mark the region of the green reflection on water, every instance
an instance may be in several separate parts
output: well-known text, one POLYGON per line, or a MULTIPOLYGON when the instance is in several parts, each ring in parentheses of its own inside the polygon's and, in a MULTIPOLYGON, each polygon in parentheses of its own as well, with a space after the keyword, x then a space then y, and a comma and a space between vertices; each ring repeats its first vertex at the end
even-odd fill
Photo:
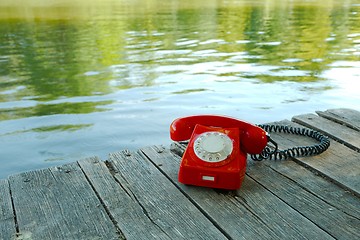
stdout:
POLYGON ((63 130, 70 131, 75 131, 79 130, 83 128, 92 126, 92 124, 80 124, 74 125, 68 124, 70 125, 59 125, 53 126, 41 127, 32 129, 32 131, 39 132, 59 131, 65 131, 63 130))
POLYGON ((73 132, 89 127, 93 126, 93 124, 65 124, 61 125, 45 126, 43 127, 33 128, 26 130, 11 132, 12 133, 1 134, 0 136, 7 136, 11 135, 22 134, 32 132, 47 132, 62 131, 66 131, 73 132))
POLYGON ((40 116, 60 114, 84 114, 94 112, 99 112, 109 110, 105 107, 99 107, 101 106, 108 105, 114 101, 103 101, 101 102, 87 102, 71 103, 65 102, 67 103, 49 104, 38 104, 34 107, 20 108, 11 108, 5 109, 0 112, 0 120, 8 120, 36 116, 40 116))
POLYGON ((208 89, 201 88, 199 89, 188 89, 180 91, 173 92, 173 94, 186 94, 195 92, 199 92, 208 91, 208 89))
MULTIPOLYGON (((68 1, 59 1, 53 5, 45 1, 27 1, 19 5, 20 1, 2 1, 0 11, 0 103, 10 103, 8 108, 4 108, 0 115, 0 120, 5 120, 35 116, 70 113, 72 114, 98 112, 107 109, 100 107, 112 102, 96 101, 77 103, 48 104, 49 101, 65 98, 103 95, 136 87, 155 85, 158 77, 166 74, 170 76, 181 73, 192 74, 205 73, 220 77, 227 76, 231 77, 253 79, 264 82, 286 81, 311 82, 324 80, 318 76, 336 60, 359 61, 359 40, 360 24, 358 12, 359 6, 350 1, 222 1, 154 1, 105 1, 68 1), (229 70, 219 71, 210 68, 208 62, 221 62, 229 64, 229 70), (35 107, 15 107, 12 102, 35 100, 35 107), (188 68, 199 63, 205 69, 188 73, 188 68), (250 70, 242 69, 243 64, 252 64, 250 70), (161 66, 167 68, 160 71, 161 66)), ((198 88, 180 91, 172 91, 172 94, 183 94, 200 90, 198 88)))

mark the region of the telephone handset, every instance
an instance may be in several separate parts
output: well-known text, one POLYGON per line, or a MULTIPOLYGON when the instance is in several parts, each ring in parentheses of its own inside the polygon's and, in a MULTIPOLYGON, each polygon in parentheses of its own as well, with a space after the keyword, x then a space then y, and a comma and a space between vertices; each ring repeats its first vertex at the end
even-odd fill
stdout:
POLYGON ((181 161, 178 178, 181 183, 192 185, 233 190, 240 188, 245 175, 247 154, 260 154, 267 144, 268 140, 268 134, 261 128, 246 122, 233 118, 223 116, 209 115, 198 115, 175 119, 170 126, 170 136, 173 141, 181 141, 190 140, 181 161))

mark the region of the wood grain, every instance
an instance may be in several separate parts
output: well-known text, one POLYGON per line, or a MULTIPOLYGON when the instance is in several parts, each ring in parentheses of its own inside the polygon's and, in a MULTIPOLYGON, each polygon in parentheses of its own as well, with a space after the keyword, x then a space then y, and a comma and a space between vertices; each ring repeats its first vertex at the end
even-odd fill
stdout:
POLYGON ((346 126, 316 115, 314 114, 303 114, 305 115, 294 116, 291 120, 302 125, 322 132, 334 139, 355 150, 360 152, 360 132, 352 129, 346 126))
MULTIPOLYGON (((326 151, 319 155, 308 157, 298 158, 296 159, 298 163, 310 168, 317 172, 317 173, 327 177, 339 185, 360 197, 360 169, 359 165, 360 153, 351 149, 340 143, 332 140, 330 146, 326 151)), ((291 134, 285 134, 271 133, 271 137, 276 141, 277 141, 280 149, 286 149, 295 146, 301 146, 310 145, 318 142, 310 138, 291 134)), ((278 124, 287 125, 295 127, 304 127, 300 125, 286 120, 275 123, 278 124)))
POLYGON ((170 239, 170 237, 154 222, 147 215, 144 211, 143 208, 131 191, 120 184, 116 177, 119 173, 113 172, 106 166, 105 162, 99 161, 99 159, 95 157, 78 162, 85 173, 91 184, 101 199, 108 212, 119 228, 124 235, 126 239, 170 239))
POLYGON ((9 189, 9 185, 7 180, 0 180, 0 240, 14 239, 16 236, 15 217, 13 213, 13 211, 10 193, 9 189))
POLYGON ((227 239, 223 234, 186 196, 181 193, 177 187, 170 182, 168 178, 164 175, 149 161, 140 154, 126 151, 110 154, 110 162, 118 173, 118 180, 121 184, 138 203, 143 209, 143 211, 151 221, 164 231, 171 239, 227 239))
MULTIPOLYGON (((293 158, 283 161, 268 161, 256 162, 248 159, 246 176, 241 188, 236 191, 225 191, 180 184, 177 179, 180 160, 185 148, 183 144, 173 143, 169 149, 162 146, 153 146, 144 148, 136 152, 125 150, 121 152, 110 154, 109 160, 104 162, 95 157, 56 167, 23 173, 11 176, 5 180, 0 180, 0 239, 170 239, 360 239, 360 170, 359 166, 360 154, 360 112, 349 109, 332 109, 314 114, 295 115, 292 122, 286 120, 274 123, 299 127, 308 127, 323 132, 332 138, 330 148, 318 156, 293 158)), ((316 140, 307 137, 281 133, 271 133, 271 137, 278 143, 280 149, 315 144, 316 140)))
POLYGON ((309 192, 331 205, 340 210, 345 214, 360 219, 360 201, 358 196, 356 196, 351 192, 339 186, 333 182, 326 179, 321 175, 302 166, 291 160, 285 161, 265 161, 264 163, 270 168, 278 172, 283 176, 291 180, 299 186, 309 192))
POLYGON ((320 189, 319 182, 319 177, 305 169, 300 167, 297 169, 291 161, 286 161, 282 162, 274 162, 265 164, 256 164, 249 170, 249 174, 254 180, 262 185, 268 190, 305 217, 335 238, 338 239, 360 239, 360 215, 358 215, 360 205, 359 198, 352 196, 341 189, 331 186, 327 189, 320 189), (332 200, 327 198, 335 195, 340 196, 347 199, 341 199, 348 205, 356 211, 351 213, 348 208, 346 213, 341 205, 332 200), (302 182, 308 180, 303 178, 308 178, 312 180, 312 185, 309 190, 302 182), (301 174, 293 174, 294 170, 301 174), (317 191, 314 191, 315 187, 317 191))
POLYGON ((73 163, 57 167, 24 173, 9 177, 10 186, 19 230, 19 238, 30 239, 119 239, 120 235, 87 181, 77 163, 73 163))
POLYGON ((346 109, 343 108, 339 109, 331 109, 324 111, 316 111, 316 113, 320 116, 347 126, 355 130, 360 131, 360 112, 352 109, 346 109))

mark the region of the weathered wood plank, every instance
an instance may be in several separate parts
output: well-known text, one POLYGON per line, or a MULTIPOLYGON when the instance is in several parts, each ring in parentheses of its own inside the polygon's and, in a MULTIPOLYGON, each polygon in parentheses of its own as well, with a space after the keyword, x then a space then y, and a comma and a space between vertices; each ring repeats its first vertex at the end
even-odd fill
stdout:
POLYGON ((179 166, 180 158, 176 155, 172 154, 169 150, 157 151, 158 148, 146 148, 142 149, 143 153, 156 165, 180 188, 209 216, 233 239, 260 239, 269 238, 276 239, 280 238, 303 239, 332 239, 332 237, 304 217, 266 189, 266 185, 262 186, 249 177, 245 178, 242 188, 234 196, 233 192, 226 194, 220 194, 213 190, 208 188, 203 188, 181 185, 177 180, 177 170, 179 166))
POLYGON ((341 211, 345 214, 353 217, 359 219, 360 217, 360 199, 351 192, 346 190, 342 188, 318 174, 315 173, 307 168, 304 167, 291 160, 284 161, 264 161, 263 164, 270 168, 279 173, 286 178, 292 180, 298 186, 324 201, 332 207, 341 211))
MULTIPOLYGON (((331 109, 324 112, 317 112, 319 116, 312 114, 294 116, 293 121, 323 132, 344 144, 332 141, 329 149, 321 155, 284 161, 249 162, 246 177, 241 190, 229 192, 178 184, 177 176, 180 158, 168 150, 161 147, 148 147, 136 153, 124 152, 112 154, 109 162, 102 162, 95 158, 91 158, 71 164, 12 176, 7 180, 0 180, 0 239, 122 239, 174 239, 182 238, 211 239, 286 239, 360 239, 360 169, 358 164, 360 157, 360 112, 347 109, 331 109)), ((272 134, 273 138, 284 148, 315 143, 310 139, 292 135, 272 134)), ((299 125, 293 122, 284 121, 280 124, 299 125)), ((177 152, 184 151, 178 147, 177 152)))
POLYGON ((325 133, 332 138, 339 141, 345 145, 357 151, 360 151, 360 132, 343 125, 335 123, 335 122, 322 117, 318 116, 314 114, 303 114, 305 115, 293 116, 292 121, 313 129, 321 131, 325 133))
POLYGON ((352 109, 346 109, 342 108, 340 109, 331 109, 324 111, 316 111, 316 113, 320 116, 347 126, 354 129, 358 131, 360 131, 360 112, 352 109))
MULTIPOLYGON (((306 188, 302 183, 304 177, 312 178, 315 185, 317 176, 313 174, 311 175, 307 170, 303 169, 291 168, 291 161, 286 161, 284 162, 275 162, 264 164, 254 164, 249 170, 249 174, 253 179, 261 184, 278 197, 293 208, 332 236, 337 239, 360 239, 360 215, 353 213, 350 214, 343 212, 343 208, 337 204, 333 205, 325 198, 331 195, 322 191, 334 191, 335 187, 330 187, 330 189, 323 189, 319 193, 318 191, 314 192, 306 188), (276 168, 276 165, 290 165, 286 172, 280 168, 276 168), (294 171, 299 171, 302 170, 303 176, 295 175, 291 173, 294 171), (294 178, 289 178, 290 175, 294 178)), ((360 198, 352 197, 339 189, 335 194, 346 196, 354 205, 354 207, 360 207, 360 198)))
POLYGON ((89 180, 91 184, 101 199, 108 212, 119 228, 124 235, 126 239, 164 239, 171 239, 152 219, 148 217, 143 208, 131 191, 127 189, 119 183, 115 176, 120 175, 114 171, 111 174, 105 163, 94 157, 79 162, 79 164, 89 180))
POLYGON ((10 176, 9 180, 15 211, 20 238, 29 239, 117 239, 121 237, 90 185, 76 162, 58 167, 23 173, 18 175, 10 176))
MULTIPOLYGON (((331 141, 330 147, 320 155, 309 157, 298 158, 297 162, 302 164, 333 180, 335 182, 341 186, 351 191, 355 194, 360 195, 360 170, 359 165, 360 153, 357 152, 335 141, 331 141)), ((272 138, 279 143, 279 149, 285 149, 296 146, 301 146, 310 145, 317 142, 311 138, 289 134, 283 134, 271 133, 272 138)), ((276 123, 276 124, 287 125, 297 127, 304 127, 300 125, 286 120, 276 123)))
POLYGON ((8 181, 6 180, 0 180, 0 240, 15 239, 16 235, 15 218, 13 211, 10 194, 8 181))
POLYGON ((110 155, 110 162, 118 173, 118 181, 136 200, 142 207, 144 212, 152 222, 164 231, 171 239, 227 239, 212 222, 184 195, 149 161, 139 153, 132 153, 128 151, 124 151, 119 153, 114 153, 110 155))

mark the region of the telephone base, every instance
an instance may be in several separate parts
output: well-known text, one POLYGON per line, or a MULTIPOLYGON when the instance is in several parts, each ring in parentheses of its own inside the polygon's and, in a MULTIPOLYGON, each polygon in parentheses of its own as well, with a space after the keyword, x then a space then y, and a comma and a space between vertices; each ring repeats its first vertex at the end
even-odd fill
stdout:
POLYGON ((204 170, 204 168, 200 168, 192 166, 181 166, 179 172, 178 178, 179 182, 188 185, 193 185, 197 186, 214 188, 230 190, 235 190, 240 188, 242 183, 245 176, 245 167, 243 170, 239 170, 222 172, 211 170, 204 170))

